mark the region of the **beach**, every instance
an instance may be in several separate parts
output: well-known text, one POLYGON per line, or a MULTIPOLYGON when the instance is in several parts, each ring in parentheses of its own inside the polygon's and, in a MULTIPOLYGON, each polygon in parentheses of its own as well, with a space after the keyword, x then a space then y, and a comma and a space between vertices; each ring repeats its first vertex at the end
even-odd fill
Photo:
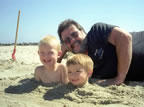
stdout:
POLYGON ((37 52, 38 48, 37 46, 17 46, 15 55, 17 60, 13 61, 11 56, 13 51, 13 46, 0 46, 0 107, 144 107, 144 81, 139 82, 135 81, 130 81, 126 83, 122 84, 118 86, 114 85, 103 87, 96 84, 94 79, 91 80, 91 83, 85 86, 80 88, 76 88, 70 84, 66 85, 58 83, 45 84, 39 83, 34 80, 34 70, 36 66, 41 65, 41 62, 39 61, 39 57, 37 52))

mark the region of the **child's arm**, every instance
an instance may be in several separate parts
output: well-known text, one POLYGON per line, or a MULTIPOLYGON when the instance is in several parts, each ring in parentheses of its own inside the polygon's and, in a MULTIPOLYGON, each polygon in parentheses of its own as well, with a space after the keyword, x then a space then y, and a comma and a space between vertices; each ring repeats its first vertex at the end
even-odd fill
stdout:
POLYGON ((66 66, 63 64, 62 63, 63 68, 62 73, 62 83, 67 84, 69 83, 68 75, 66 66))
POLYGON ((35 68, 34 77, 36 81, 41 81, 40 76, 40 70, 39 69, 41 68, 37 67, 35 68))

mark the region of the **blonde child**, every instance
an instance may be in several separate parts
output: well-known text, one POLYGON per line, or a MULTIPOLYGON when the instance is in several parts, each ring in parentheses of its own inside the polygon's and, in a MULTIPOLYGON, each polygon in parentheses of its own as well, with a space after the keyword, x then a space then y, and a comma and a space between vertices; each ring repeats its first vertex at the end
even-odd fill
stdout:
POLYGON ((83 54, 75 54, 69 58, 66 63, 68 71, 68 76, 69 80, 74 86, 81 87, 87 84, 88 84, 88 80, 91 75, 92 75, 93 71, 93 62, 91 58, 87 55, 83 54))
POLYGON ((64 64, 57 63, 58 56, 60 56, 61 52, 61 47, 60 43, 56 38, 56 37, 49 35, 47 36, 46 36, 39 42, 38 47, 38 54, 40 58, 40 60, 43 65, 36 67, 34 74, 35 76, 35 80, 40 81, 44 83, 52 83, 54 82, 67 84, 68 82, 66 67, 64 64))

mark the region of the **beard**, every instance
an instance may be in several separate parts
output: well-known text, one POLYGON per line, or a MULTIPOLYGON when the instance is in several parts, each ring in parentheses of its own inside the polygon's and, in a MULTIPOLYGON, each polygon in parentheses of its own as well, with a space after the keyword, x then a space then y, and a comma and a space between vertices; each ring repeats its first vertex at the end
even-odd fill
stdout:
POLYGON ((74 45, 73 43, 70 48, 66 46, 68 51, 70 51, 75 54, 80 53, 81 53, 85 54, 87 51, 87 38, 86 38, 82 41, 78 41, 80 40, 75 41, 74 45), (74 47, 75 43, 79 44, 80 44, 80 49, 76 51, 74 48, 75 46, 74 47))
POLYGON ((82 43, 81 46, 79 53, 86 53, 88 48, 87 45, 87 38, 85 38, 82 43))

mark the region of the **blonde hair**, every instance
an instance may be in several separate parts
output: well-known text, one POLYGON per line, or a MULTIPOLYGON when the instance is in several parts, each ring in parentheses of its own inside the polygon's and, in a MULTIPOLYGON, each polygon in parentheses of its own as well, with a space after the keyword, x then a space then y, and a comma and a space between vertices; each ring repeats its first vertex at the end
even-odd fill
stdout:
POLYGON ((49 44, 53 46, 56 46, 58 52, 59 51, 61 50, 61 45, 59 40, 54 36, 50 35, 46 35, 46 36, 42 38, 42 41, 41 39, 38 45, 39 48, 41 44, 49 44))
POLYGON ((94 72, 93 71, 93 65, 94 65, 92 60, 88 55, 82 54, 75 54, 73 55, 69 58, 68 59, 66 63, 67 66, 72 65, 70 64, 76 65, 77 65, 77 64, 82 66, 86 68, 87 72, 90 71, 94 72))

